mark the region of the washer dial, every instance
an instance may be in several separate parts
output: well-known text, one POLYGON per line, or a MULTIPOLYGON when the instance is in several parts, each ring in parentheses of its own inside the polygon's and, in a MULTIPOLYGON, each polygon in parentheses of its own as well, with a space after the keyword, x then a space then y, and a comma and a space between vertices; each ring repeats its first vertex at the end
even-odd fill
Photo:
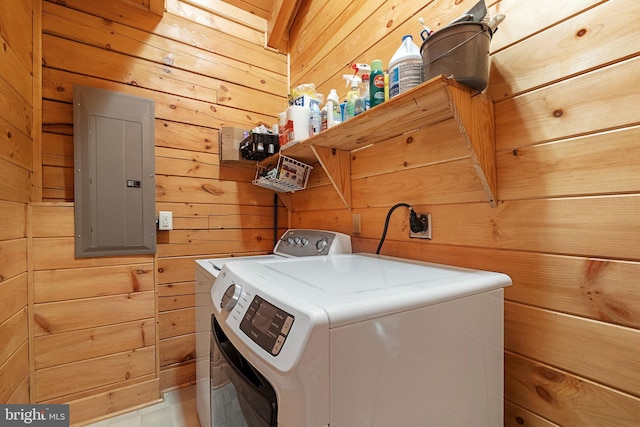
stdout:
POLYGON ((237 284, 231 284, 224 293, 221 299, 220 306, 223 311, 231 311, 238 301, 241 295, 242 291, 242 287, 237 284))

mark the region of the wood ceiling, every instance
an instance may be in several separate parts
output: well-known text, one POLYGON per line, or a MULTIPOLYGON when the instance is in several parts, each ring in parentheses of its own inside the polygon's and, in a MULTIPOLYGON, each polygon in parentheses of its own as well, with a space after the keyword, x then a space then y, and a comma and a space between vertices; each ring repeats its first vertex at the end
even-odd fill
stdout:
MULTIPOLYGON (((225 0, 224 2, 264 19, 267 21, 267 46, 286 52, 288 48, 288 32, 294 17, 298 10, 301 0, 225 0)), ((164 9, 164 0, 130 0, 140 4, 151 12, 162 16, 164 9)), ((207 0, 212 3, 222 1, 220 0, 207 0)))

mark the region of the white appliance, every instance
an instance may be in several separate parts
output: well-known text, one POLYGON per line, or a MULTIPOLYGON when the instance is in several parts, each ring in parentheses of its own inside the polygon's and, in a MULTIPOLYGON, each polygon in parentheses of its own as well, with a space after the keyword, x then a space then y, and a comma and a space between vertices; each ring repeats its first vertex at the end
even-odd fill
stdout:
POLYGON ((251 260, 227 263, 212 287, 214 338, 212 358, 212 387, 225 390, 235 402, 222 404, 220 411, 233 409, 239 418, 214 410, 214 426, 329 426, 333 427, 378 426, 472 426, 493 427, 503 425, 503 287, 511 285, 510 277, 502 274, 365 254, 348 254, 314 258, 292 258, 284 260, 251 260))
MULTIPOLYGON (((273 254, 253 256, 203 259, 196 261, 196 381, 197 409, 201 426, 206 427, 211 426, 211 393, 210 370, 211 336, 211 316, 214 311, 211 298, 211 288, 225 263, 232 261, 237 262, 242 262, 250 260, 280 260, 296 257, 319 257, 351 252, 351 241, 350 236, 336 232, 321 230, 291 229, 284 233, 275 246, 273 254)), ((218 411, 222 415, 224 410, 231 411, 236 410, 228 405, 218 411)))

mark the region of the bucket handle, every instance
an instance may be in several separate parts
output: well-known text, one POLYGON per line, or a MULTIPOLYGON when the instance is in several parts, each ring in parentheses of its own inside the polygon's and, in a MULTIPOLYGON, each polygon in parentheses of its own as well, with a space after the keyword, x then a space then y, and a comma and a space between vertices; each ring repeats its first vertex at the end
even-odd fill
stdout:
POLYGON ((436 61, 447 55, 456 49, 462 46, 470 41, 479 35, 486 32, 488 28, 483 28, 483 29, 465 40, 461 42, 447 51, 443 53, 434 59, 428 62, 426 65, 430 65, 436 61))

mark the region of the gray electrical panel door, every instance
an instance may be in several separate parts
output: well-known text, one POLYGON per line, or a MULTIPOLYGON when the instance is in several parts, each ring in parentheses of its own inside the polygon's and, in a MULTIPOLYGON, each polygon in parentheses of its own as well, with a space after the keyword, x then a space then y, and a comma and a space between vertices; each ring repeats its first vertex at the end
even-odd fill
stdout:
POLYGON ((155 160, 154 145, 155 113, 153 100, 80 85, 74 85, 74 178, 76 257, 88 257, 156 253, 155 197, 155 160))

